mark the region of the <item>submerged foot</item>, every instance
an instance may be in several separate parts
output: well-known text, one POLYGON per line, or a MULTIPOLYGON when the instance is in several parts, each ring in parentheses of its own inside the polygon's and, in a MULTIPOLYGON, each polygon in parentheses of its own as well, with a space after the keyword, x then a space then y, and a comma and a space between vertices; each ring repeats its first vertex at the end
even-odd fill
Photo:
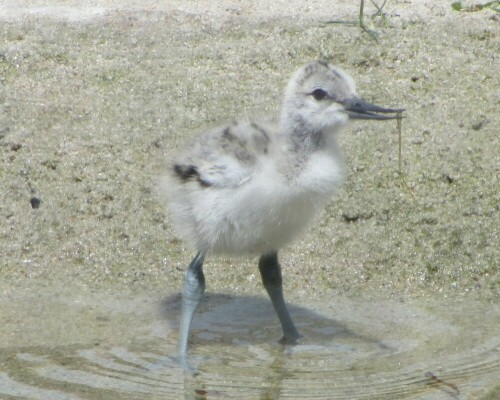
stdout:
POLYGON ((289 345, 297 344, 299 343, 299 339, 303 338, 304 336, 298 333, 297 334, 291 335, 284 335, 279 341, 280 344, 291 344, 289 345))
POLYGON ((181 367, 185 372, 190 374, 193 376, 195 376, 199 374, 199 372, 194 368, 190 366, 186 358, 186 357, 179 356, 178 359, 178 361, 181 367))

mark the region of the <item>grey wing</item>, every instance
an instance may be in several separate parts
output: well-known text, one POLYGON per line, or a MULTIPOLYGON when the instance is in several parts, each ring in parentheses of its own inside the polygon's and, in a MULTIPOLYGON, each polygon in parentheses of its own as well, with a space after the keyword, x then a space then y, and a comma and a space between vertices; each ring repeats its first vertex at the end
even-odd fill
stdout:
POLYGON ((203 187, 216 187, 221 188, 238 187, 248 182, 259 167, 259 159, 267 154, 270 138, 269 128, 255 122, 243 121, 220 127, 210 130, 198 137, 185 154, 178 157, 173 166, 176 177, 182 181, 195 181, 203 187))

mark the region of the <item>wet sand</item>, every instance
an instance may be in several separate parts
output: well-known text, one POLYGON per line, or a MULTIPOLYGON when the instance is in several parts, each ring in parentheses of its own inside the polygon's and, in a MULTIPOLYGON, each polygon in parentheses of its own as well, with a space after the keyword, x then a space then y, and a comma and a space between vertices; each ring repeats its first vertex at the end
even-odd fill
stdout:
MULTIPOLYGON (((403 2, 387 3, 385 20, 366 18, 370 28, 378 32, 378 42, 357 28, 324 21, 357 17, 356 8, 314 3, 306 13, 300 5, 267 13, 247 4, 222 7, 203 5, 186 10, 174 3, 165 9, 157 2, 148 8, 134 3, 118 9, 105 2, 99 7, 79 6, 69 1, 56 8, 39 1, 36 6, 0 8, 2 24, 0 115, 1 182, 0 233, 2 286, 48 286, 55 281, 93 287, 177 289, 191 254, 171 228, 167 214, 154 193, 157 178, 163 173, 163 157, 198 131, 236 116, 269 114, 277 111, 284 85, 297 66, 317 57, 327 58, 349 71, 356 78, 359 94, 382 105, 406 107, 402 133, 403 181, 398 171, 398 137, 395 123, 353 123, 340 139, 348 161, 348 181, 312 230, 282 254, 288 291, 301 292, 377 293, 383 296, 462 295, 496 300, 500 289, 499 202, 499 138, 498 15, 491 11, 459 13, 444 5, 421 4, 416 8, 403 2)), ((215 259, 207 264, 209 288, 259 291, 254 260, 215 259)))

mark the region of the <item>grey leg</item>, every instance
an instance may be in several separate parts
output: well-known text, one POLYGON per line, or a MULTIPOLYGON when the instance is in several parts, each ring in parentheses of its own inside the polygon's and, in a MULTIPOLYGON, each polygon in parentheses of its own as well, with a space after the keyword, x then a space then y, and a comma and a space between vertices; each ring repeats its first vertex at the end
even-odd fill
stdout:
POLYGON ((182 367, 188 372, 196 374, 195 370, 188 365, 187 357, 188 337, 193 316, 203 296, 205 289, 205 281, 202 268, 204 260, 204 253, 199 252, 191 262, 186 272, 182 296, 182 310, 178 345, 179 357, 179 361, 182 367))
POLYGON ((264 286, 270 297, 275 310, 280 320, 283 331, 283 338, 279 341, 282 343, 292 343, 301 337, 294 324, 286 307, 283 295, 282 286, 282 282, 281 267, 278 261, 277 252, 262 255, 259 260, 259 268, 264 286))

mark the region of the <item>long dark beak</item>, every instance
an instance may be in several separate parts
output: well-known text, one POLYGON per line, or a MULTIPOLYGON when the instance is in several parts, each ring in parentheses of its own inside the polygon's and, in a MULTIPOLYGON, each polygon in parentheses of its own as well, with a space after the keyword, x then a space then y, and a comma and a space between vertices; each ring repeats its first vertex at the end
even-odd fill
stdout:
POLYGON ((396 119, 401 119, 404 109, 399 109, 385 108, 374 105, 362 99, 356 97, 349 100, 344 103, 344 111, 348 114, 351 119, 383 120, 396 119), (381 115, 383 114, 395 114, 393 115, 381 115))

